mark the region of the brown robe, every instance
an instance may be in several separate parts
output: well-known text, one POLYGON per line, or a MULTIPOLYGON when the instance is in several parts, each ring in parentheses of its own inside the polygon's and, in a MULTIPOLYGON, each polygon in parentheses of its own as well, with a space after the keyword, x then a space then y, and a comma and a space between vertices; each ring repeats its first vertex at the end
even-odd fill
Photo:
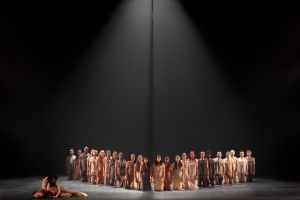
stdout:
POLYGON ((98 165, 97 168, 98 166, 97 175, 97 184, 104 184, 104 157, 98 156, 98 160, 96 161, 98 161, 98 165))
POLYGON ((163 164, 160 165, 160 164, 157 165, 153 164, 152 171, 152 175, 154 179, 154 189, 157 191, 163 191, 164 187, 164 182, 163 180, 165 176, 165 165, 163 164))
POLYGON ((126 175, 127 177, 125 187, 127 189, 131 189, 133 188, 134 176, 134 162, 132 161, 128 161, 126 165, 126 175))
POLYGON ((225 168, 224 171, 224 175, 225 183, 227 184, 229 184, 227 183, 232 184, 233 180, 234 172, 233 164, 234 166, 234 160, 230 157, 228 157, 224 159, 225 168))
POLYGON ((189 164, 188 160, 184 161, 182 159, 183 169, 183 188, 186 189, 191 189, 189 188, 188 179, 189 175, 188 174, 188 164, 189 164))
POLYGON ((80 164, 80 158, 79 157, 81 156, 78 156, 75 161, 75 169, 74 176, 74 180, 81 180, 80 164))
POLYGON ((173 169, 171 163, 165 163, 165 171, 164 186, 164 190, 171 190, 172 179, 173 175, 173 169))
MULTIPOLYGON (((176 161, 173 165, 174 174, 173 178, 174 176, 174 190, 182 190, 183 188, 183 165, 181 166, 179 166, 179 163, 176 169, 176 163, 177 165, 176 161)), ((180 163, 182 162, 180 161, 179 161, 180 163)))
POLYGON ((83 182, 87 182, 88 181, 87 170, 88 161, 89 155, 88 153, 82 153, 80 156, 80 165, 81 177, 83 182))
POLYGON ((117 160, 115 166, 116 164, 116 187, 124 187, 125 185, 125 176, 126 164, 126 160, 122 159, 124 160, 117 160))
POLYGON ((110 157, 105 157, 104 160, 104 185, 109 185, 110 183, 110 157))

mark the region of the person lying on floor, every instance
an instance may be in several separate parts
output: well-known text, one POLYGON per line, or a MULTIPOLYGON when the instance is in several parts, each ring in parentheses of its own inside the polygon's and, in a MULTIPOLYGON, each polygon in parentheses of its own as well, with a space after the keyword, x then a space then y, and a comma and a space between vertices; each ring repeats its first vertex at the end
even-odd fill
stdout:
POLYGON ((32 197, 35 199, 44 198, 60 198, 58 197, 64 198, 73 197, 71 196, 80 197, 85 197, 89 196, 85 193, 78 191, 79 190, 68 189, 61 187, 57 182, 57 176, 53 175, 50 175, 46 177, 42 180, 41 189, 41 191, 35 191, 32 193, 32 197))

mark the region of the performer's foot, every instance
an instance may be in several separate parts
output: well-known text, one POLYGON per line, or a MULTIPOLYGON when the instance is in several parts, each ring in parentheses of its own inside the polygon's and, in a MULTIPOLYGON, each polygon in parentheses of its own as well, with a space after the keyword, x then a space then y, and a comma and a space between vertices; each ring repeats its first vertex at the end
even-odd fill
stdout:
POLYGON ((88 197, 87 193, 81 192, 81 195, 85 197, 88 197))

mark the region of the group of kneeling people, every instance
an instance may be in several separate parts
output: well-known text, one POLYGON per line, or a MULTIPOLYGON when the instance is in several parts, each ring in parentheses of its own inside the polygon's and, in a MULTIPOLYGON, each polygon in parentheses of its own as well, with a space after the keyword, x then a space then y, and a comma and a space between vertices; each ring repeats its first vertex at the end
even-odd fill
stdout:
POLYGON ((212 153, 209 151, 201 151, 197 159, 194 151, 190 151, 189 155, 185 154, 175 156, 175 162, 171 164, 169 156, 165 156, 163 163, 161 155, 157 155, 154 163, 150 165, 149 159, 138 154, 137 159, 133 152, 130 156, 130 160, 126 161, 122 152, 115 151, 111 154, 110 150, 105 151, 101 150, 98 154, 98 150, 92 149, 89 154, 88 147, 85 147, 83 152, 78 149, 78 156, 74 155, 74 150, 70 149, 69 155, 66 160, 66 167, 69 180, 76 180, 95 184, 111 186, 128 189, 143 190, 147 191, 152 189, 152 183, 155 191, 174 190, 191 190, 200 187, 205 187, 226 184, 249 182, 252 182, 255 174, 255 161, 251 150, 244 151, 240 151, 238 159, 235 155, 235 150, 226 151, 226 156, 223 160, 221 151, 217 151, 216 158, 212 158, 212 153))

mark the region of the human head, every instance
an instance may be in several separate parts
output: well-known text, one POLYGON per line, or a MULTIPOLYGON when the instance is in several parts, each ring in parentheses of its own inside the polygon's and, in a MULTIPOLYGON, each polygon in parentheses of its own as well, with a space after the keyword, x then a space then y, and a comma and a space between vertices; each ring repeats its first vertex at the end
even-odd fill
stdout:
POLYGON ((244 151, 240 151, 240 157, 243 158, 244 156, 244 151))
POLYGON ((252 151, 251 150, 247 150, 246 153, 247 156, 251 157, 252 155, 252 151))
POLYGON ((74 155, 74 149, 72 148, 70 148, 69 153, 70 155, 74 155))
POLYGON ((233 157, 234 157, 235 153, 235 151, 233 150, 230 151, 230 156, 233 157))
POLYGON ((195 158, 195 152, 192 150, 191 150, 189 155, 190 157, 190 159, 194 160, 195 158))
POLYGON ((165 156, 164 160, 166 162, 164 163, 169 163, 170 161, 169 156, 165 156))
POLYGON ((187 154, 185 152, 183 153, 182 154, 182 160, 184 160, 184 162, 187 158, 187 154))
POLYGON ((105 151, 103 150, 101 150, 99 154, 99 156, 104 157, 105 155, 105 151))
POLYGON ((82 154, 82 150, 80 148, 77 152, 78 155, 81 155, 82 154))
POLYGON ((145 164, 148 164, 149 160, 148 157, 144 157, 143 160, 145 164))
POLYGON ((34 191, 32 194, 32 198, 35 199, 43 198, 44 197, 44 193, 41 191, 34 191))
POLYGON ((222 152, 220 151, 217 152, 217 157, 220 158, 222 157, 222 152))
POLYGON ((175 161, 178 162, 180 162, 180 156, 178 155, 175 156, 175 161))
POLYGON ((200 151, 200 158, 204 159, 205 157, 205 151, 200 151))
POLYGON ((142 155, 138 155, 137 160, 140 164, 141 163, 143 162, 143 156, 142 155))
POLYGON ((88 153, 88 147, 84 147, 84 153, 88 153))
POLYGON ((229 157, 230 153, 230 151, 226 151, 226 157, 229 157))
POLYGON ((156 158, 156 162, 154 163, 158 164, 161 164, 162 163, 161 159, 161 155, 157 155, 156 158))
POLYGON ((135 154, 133 153, 131 153, 130 158, 131 161, 135 161, 135 154))
POLYGON ((55 175, 48 175, 48 179, 47 177, 49 183, 52 184, 56 184, 57 176, 55 175))
POLYGON ((123 152, 119 152, 119 159, 122 160, 123 160, 123 152))
POLYGON ((116 160, 118 156, 118 155, 117 151, 114 151, 112 155, 114 160, 116 160))
POLYGON ((206 152, 206 156, 209 160, 211 157, 212 152, 209 150, 207 151, 206 152))
POLYGON ((111 156, 111 151, 110 150, 106 150, 106 156, 109 157, 111 156))

